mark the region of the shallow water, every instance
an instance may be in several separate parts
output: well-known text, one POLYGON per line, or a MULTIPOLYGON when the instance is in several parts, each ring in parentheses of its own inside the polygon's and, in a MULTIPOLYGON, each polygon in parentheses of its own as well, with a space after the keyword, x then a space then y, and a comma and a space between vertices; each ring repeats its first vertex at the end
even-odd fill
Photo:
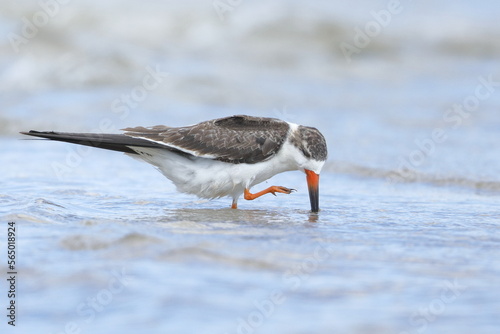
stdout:
POLYGON ((299 172, 276 178, 276 183, 297 186, 298 192, 288 196, 268 197, 240 204, 241 210, 229 210, 230 199, 206 201, 179 194, 154 170, 118 153, 97 152, 74 170, 71 181, 58 181, 47 169, 43 145, 53 156, 64 155, 65 145, 45 142, 29 142, 13 139, 2 141, 8 148, 9 166, 23 166, 17 169, 2 167, 2 172, 7 178, 2 197, 2 221, 16 221, 18 227, 20 280, 19 287, 19 326, 28 331, 61 332, 68 323, 87 332, 113 328, 125 332, 135 332, 147 327, 159 332, 290 332, 297 333, 343 331, 354 332, 420 332, 427 328, 436 333, 459 327, 464 332, 480 325, 482 332, 493 332, 497 324, 496 309, 499 296, 496 292, 500 268, 498 261, 498 196, 476 194, 468 188, 407 184, 388 187, 386 181, 325 172, 322 176, 321 212, 317 215, 309 214, 305 181, 299 172), (26 156, 45 162, 40 164, 25 164, 26 156), (124 279, 124 287, 117 283, 115 276, 124 279))
MULTIPOLYGON (((468 1, 402 2, 405 9, 348 63, 340 50, 339 43, 353 41, 355 28, 374 20, 369 11, 387 8, 385 1, 355 1, 355 6, 313 1, 306 6, 297 1, 241 2, 221 20, 211 2, 166 2, 146 4, 89 1, 68 4, 16 54, 7 38, 0 42, 0 154, 0 203, 1 237, 4 241, 8 221, 15 221, 18 229, 18 323, 15 329, 1 321, 2 332, 74 333, 135 333, 146 330, 157 333, 494 333, 498 331, 500 259, 499 243, 500 145, 498 41, 498 2, 488 1, 472 5, 468 1), (320 128, 329 144, 329 159, 321 176, 320 214, 310 214, 305 176, 299 172, 284 173, 254 188, 281 185, 298 190, 290 195, 266 196, 253 201, 240 200, 239 210, 230 210, 231 199, 203 200, 176 192, 175 187, 157 171, 122 154, 61 143, 24 139, 17 131, 40 130, 115 132, 127 126, 164 124, 178 126, 233 114, 269 116, 320 128), (154 68, 168 73, 156 88, 139 97, 137 88, 154 68), (454 106, 475 102, 462 114, 450 111, 454 106), (129 106, 121 97, 136 95, 129 106)), ((3 4, 1 33, 21 32, 23 15, 29 18, 38 10, 37 3, 3 4)), ((2 240, 0 270, 6 273, 6 247, 2 240)), ((5 280, 0 286, 1 304, 7 305, 5 280)))

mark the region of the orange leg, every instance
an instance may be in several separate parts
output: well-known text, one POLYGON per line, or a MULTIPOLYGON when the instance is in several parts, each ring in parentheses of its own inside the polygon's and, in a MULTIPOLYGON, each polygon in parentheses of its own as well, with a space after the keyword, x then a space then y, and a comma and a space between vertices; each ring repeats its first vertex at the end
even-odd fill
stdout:
POLYGON ((245 189, 244 192, 244 198, 247 200, 253 200, 261 196, 266 194, 271 193, 276 196, 277 191, 279 193, 289 194, 294 191, 296 190, 294 189, 290 189, 285 187, 279 186, 272 186, 270 187, 254 194, 250 193, 249 189, 245 189))
POLYGON ((231 206, 231 209, 237 209, 237 203, 234 199, 231 206))

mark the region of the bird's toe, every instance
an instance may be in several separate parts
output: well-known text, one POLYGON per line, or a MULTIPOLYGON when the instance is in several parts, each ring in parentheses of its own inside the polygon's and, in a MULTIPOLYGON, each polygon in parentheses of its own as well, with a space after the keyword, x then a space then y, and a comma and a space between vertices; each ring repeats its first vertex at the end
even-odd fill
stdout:
POLYGON ((278 186, 277 189, 278 187, 278 192, 285 193, 285 194, 289 194, 293 192, 293 191, 297 191, 295 189, 285 188, 287 187, 278 186))

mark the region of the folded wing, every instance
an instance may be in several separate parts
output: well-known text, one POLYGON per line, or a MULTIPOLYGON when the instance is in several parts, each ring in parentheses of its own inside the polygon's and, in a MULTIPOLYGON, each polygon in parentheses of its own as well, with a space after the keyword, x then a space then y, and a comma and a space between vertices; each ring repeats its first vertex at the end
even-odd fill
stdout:
POLYGON ((148 128, 138 127, 124 129, 126 136, 149 141, 156 144, 160 144, 198 157, 208 158, 231 163, 257 163, 268 159, 277 153, 286 139, 289 129, 289 124, 278 119, 243 116, 234 116, 212 120, 187 127, 175 127, 157 126, 148 128))
POLYGON ((28 132, 20 132, 23 134, 58 141, 66 142, 99 148, 133 154, 138 154, 131 147, 166 148, 165 146, 143 139, 135 138, 121 134, 110 134, 88 133, 75 133, 46 131, 36 131, 32 130, 28 132))

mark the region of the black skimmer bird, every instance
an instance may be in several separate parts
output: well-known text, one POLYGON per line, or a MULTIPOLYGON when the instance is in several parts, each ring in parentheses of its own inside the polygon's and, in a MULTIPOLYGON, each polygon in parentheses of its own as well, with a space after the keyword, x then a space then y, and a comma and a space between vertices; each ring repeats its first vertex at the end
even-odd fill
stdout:
POLYGON ((122 134, 73 133, 29 131, 22 134, 123 152, 150 163, 174 183, 179 191, 196 195, 203 198, 218 198, 226 196, 232 197, 232 208, 236 209, 238 199, 242 194, 246 200, 253 200, 265 194, 273 194, 280 193, 289 194, 294 190, 280 186, 273 186, 256 193, 251 193, 250 188, 282 172, 296 170, 305 172, 307 181, 312 212, 319 212, 319 174, 327 158, 327 146, 324 137, 316 128, 299 125, 272 118, 255 117, 240 115, 206 121, 192 126, 178 127, 159 126, 126 128, 122 134))

